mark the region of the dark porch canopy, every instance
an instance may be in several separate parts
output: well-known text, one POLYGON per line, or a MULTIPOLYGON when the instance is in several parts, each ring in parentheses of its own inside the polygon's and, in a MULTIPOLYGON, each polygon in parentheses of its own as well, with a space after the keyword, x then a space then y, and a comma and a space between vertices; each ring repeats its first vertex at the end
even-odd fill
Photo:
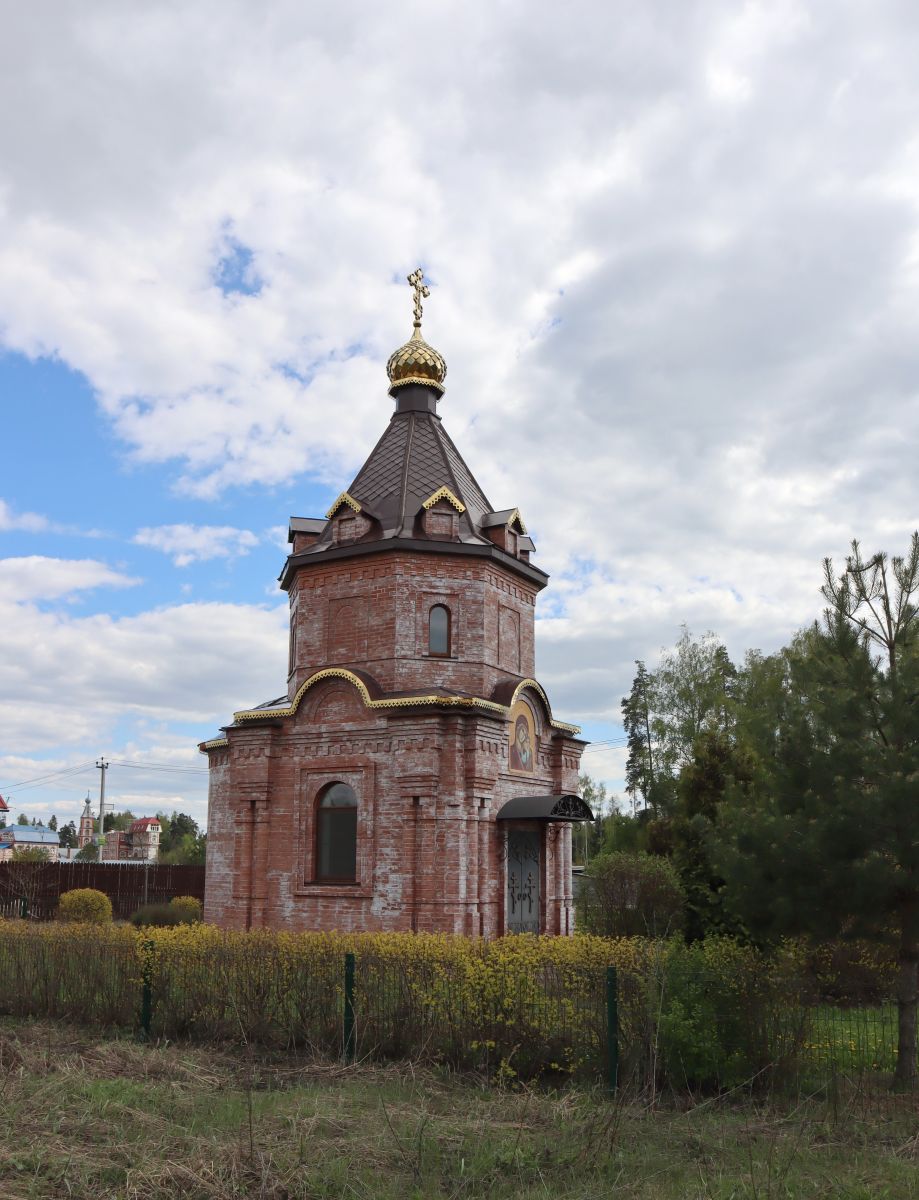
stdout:
POLYGON ((561 795, 541 795, 516 797, 506 802, 496 815, 496 820, 529 819, 548 821, 590 821, 594 819, 593 814, 587 803, 579 796, 571 794, 561 795))

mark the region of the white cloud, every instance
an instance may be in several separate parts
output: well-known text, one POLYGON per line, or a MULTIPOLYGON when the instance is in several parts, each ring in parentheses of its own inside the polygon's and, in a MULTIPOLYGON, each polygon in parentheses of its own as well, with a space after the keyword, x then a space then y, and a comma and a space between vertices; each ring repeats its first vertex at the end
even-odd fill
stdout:
POLYGON ((25 556, 0 559, 0 602, 18 601, 49 600, 74 597, 79 592, 105 587, 133 587, 142 582, 95 560, 70 560, 41 556, 25 556))
POLYGON ((267 531, 265 531, 265 539, 270 542, 286 556, 290 553, 291 547, 288 538, 288 526, 284 525, 271 526, 267 531))
POLYGON ((210 603, 176 605, 116 619, 104 613, 75 617, 66 612, 45 612, 29 604, 10 605, 0 594, 0 716, 6 744, 29 752, 54 746, 109 744, 120 724, 127 722, 181 723, 195 728, 183 734, 189 747, 230 718, 233 710, 265 700, 283 690, 286 656, 286 608, 210 603))
POLYGON ((48 530, 49 526, 48 519, 42 515, 28 512, 17 513, 0 497, 0 532, 12 531, 43 532, 48 530))
POLYGON ((196 526, 188 524, 174 524, 140 529, 132 540, 137 544, 157 549, 170 556, 176 566, 183 567, 198 561, 246 555, 259 541, 258 537, 250 531, 227 526, 196 526))
MULTIPOLYGON (((179 491, 208 500, 235 486, 273 487, 307 472, 340 492, 390 415, 383 370, 387 355, 411 330, 406 273, 422 260, 434 285, 423 328, 451 365, 441 415, 496 507, 519 504, 554 581, 540 607, 539 665, 561 716, 616 715, 634 660, 674 641, 681 623, 722 632, 733 649, 776 646, 819 611, 820 559, 843 554, 852 535, 896 553, 917 524, 914 448, 919 436, 917 84, 919 13, 904 5, 745 3, 544 6, 440 4, 302 6, 279 0, 262 21, 237 0, 148 3, 142 10, 90 0, 47 25, 38 6, 15 6, 0 46, 0 105, 23 116, 0 129, 0 338, 10 348, 54 355, 88 375, 108 424, 135 459, 173 464, 179 491), (221 260, 247 246, 257 295, 216 286, 221 260), (420 82, 408 47, 437 47, 436 69, 420 82)), ((157 544, 177 562, 248 549, 236 536, 199 538, 157 544)), ((136 656, 163 618, 148 614, 149 627, 117 624, 136 656)))

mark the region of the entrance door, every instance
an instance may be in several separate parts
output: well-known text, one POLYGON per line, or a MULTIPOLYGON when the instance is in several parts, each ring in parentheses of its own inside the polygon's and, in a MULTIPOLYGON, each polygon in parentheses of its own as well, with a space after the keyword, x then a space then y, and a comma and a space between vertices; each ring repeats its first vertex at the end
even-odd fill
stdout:
POLYGON ((509 830, 507 836, 508 858, 507 933, 540 933, 540 836, 538 832, 509 830))

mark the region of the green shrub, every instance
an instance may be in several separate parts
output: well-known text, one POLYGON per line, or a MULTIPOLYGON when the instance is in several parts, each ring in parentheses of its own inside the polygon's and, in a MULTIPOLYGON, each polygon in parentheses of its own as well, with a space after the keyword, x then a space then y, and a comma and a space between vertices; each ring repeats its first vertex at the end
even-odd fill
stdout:
POLYGON ((171 927, 196 923, 196 918, 187 912, 178 907, 174 907, 171 903, 153 903, 140 907, 130 918, 131 923, 138 927, 171 927))
POLYGON ((607 937, 665 937, 682 929, 685 906, 685 894, 676 871, 669 860, 643 853, 614 852, 597 856, 585 872, 577 900, 578 925, 584 932, 607 937))
POLYGON ((57 919, 68 922, 81 922, 95 924, 110 924, 114 918, 111 901, 105 893, 91 888, 80 888, 63 893, 60 897, 57 919))
POLYGON ((808 971, 821 998, 833 1004, 846 1005, 877 1005, 896 994, 897 964, 892 936, 883 941, 845 940, 805 944, 804 948, 808 971))
POLYGON ((711 938, 688 946, 674 938, 657 983, 657 1034, 661 1073, 672 1086, 707 1089, 733 1087, 745 1081, 771 1081, 770 1077, 792 1065, 802 1047, 807 1027, 807 988, 800 954, 789 946, 768 957, 729 938, 711 938))
POLYGON ((186 917, 192 922, 201 921, 203 908, 201 900, 195 897, 189 896, 179 896, 173 898, 169 903, 170 908, 186 917))

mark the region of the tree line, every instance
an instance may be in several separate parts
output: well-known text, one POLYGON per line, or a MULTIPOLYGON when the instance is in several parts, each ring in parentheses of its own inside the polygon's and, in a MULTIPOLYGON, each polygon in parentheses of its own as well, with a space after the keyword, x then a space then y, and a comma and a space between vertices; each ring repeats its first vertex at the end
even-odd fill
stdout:
POLYGON ((746 939, 765 947, 790 934, 819 940, 859 938, 890 947, 898 963, 898 1082, 916 1083, 917 996, 919 992, 919 576, 919 534, 914 534, 905 557, 865 556, 856 541, 840 575, 825 560, 822 616, 773 655, 752 651, 736 664, 716 634, 693 637, 687 629, 653 669, 638 660, 630 693, 621 703, 629 754, 626 769, 627 810, 612 812, 591 835, 601 852, 588 869, 596 884, 619 873, 620 903, 629 908, 623 854, 642 854, 649 885, 662 898, 679 894, 679 922, 688 941, 716 934, 746 939))
MULTIPOLYGON (((180 812, 169 814, 160 812, 156 814, 161 828, 157 861, 164 864, 183 865, 203 865, 205 860, 207 835, 192 817, 180 812)), ((76 848, 78 844, 76 824, 72 820, 59 827, 56 816, 52 814, 46 828, 57 833, 61 848, 76 848)), ((121 812, 106 812, 103 821, 103 832, 128 831, 136 817, 129 809, 121 812)), ((74 856, 80 861, 96 861, 98 857, 98 845, 90 842, 74 856)), ((16 856, 21 858, 25 855, 40 862, 48 854, 40 849, 18 850, 16 856)), ((16 825, 39 827, 41 822, 22 813, 17 818, 16 825)))

